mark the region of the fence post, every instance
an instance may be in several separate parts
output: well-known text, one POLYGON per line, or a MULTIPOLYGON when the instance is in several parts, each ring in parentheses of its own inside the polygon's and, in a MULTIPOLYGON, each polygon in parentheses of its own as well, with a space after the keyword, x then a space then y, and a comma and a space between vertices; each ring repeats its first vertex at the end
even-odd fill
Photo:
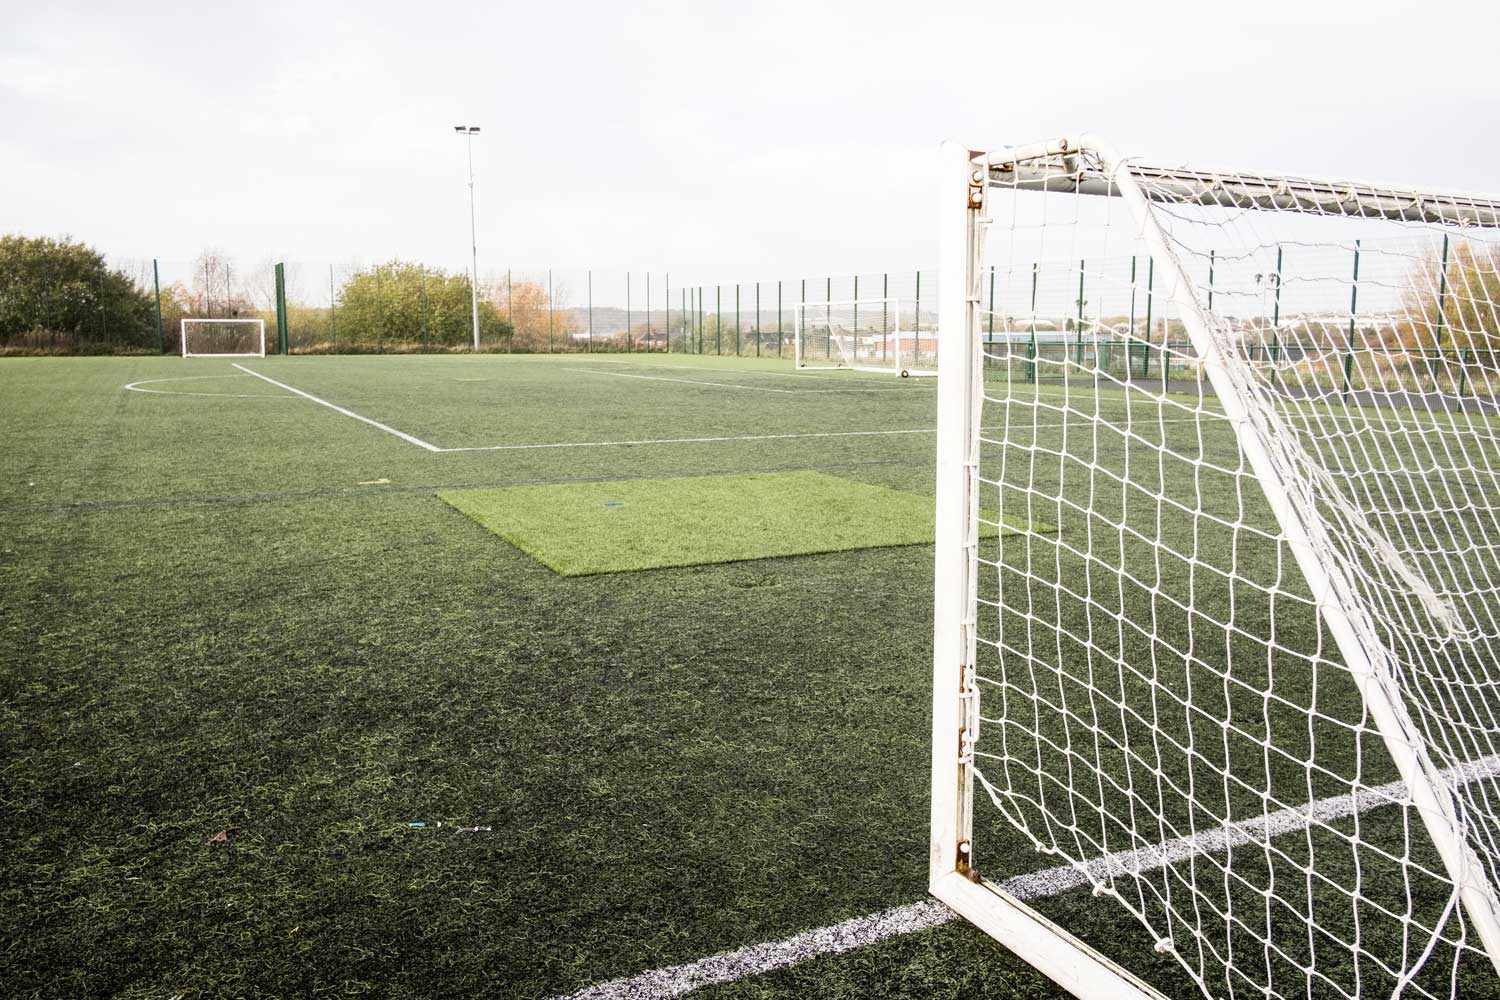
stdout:
POLYGON ((783 328, 784 324, 783 315, 783 309, 782 280, 778 278, 777 285, 777 358, 782 357, 783 339, 783 328))
POLYGON ((722 356, 722 286, 716 284, 715 288, 716 294, 715 307, 716 311, 715 315, 716 323, 716 356, 722 356))
POLYGON ((552 271, 549 267, 548 272, 548 354, 552 353, 554 349, 553 338, 554 340, 554 309, 553 278, 552 271))
POLYGON ((1078 368, 1083 369, 1083 340, 1082 336, 1083 328, 1085 265, 1085 260, 1080 260, 1077 308, 1075 320, 1075 363, 1078 368))
POLYGON ((984 367, 989 367, 990 354, 993 349, 994 318, 995 268, 992 264, 990 270, 988 296, 986 343, 982 355, 984 362, 984 367))
POLYGON ((858 346, 859 340, 859 322, 858 313, 859 291, 859 277, 857 273, 853 276, 853 290, 852 294, 853 306, 852 322, 853 328, 853 341, 856 360, 860 352, 858 346))
POLYGON ((761 283, 758 279, 755 284, 755 322, 756 354, 757 358, 761 356, 761 312, 760 295, 761 283))
POLYGON ((161 301, 159 277, 159 268, 157 259, 153 258, 153 280, 155 292, 155 305, 157 336, 157 351, 159 355, 165 353, 165 344, 161 305, 161 301))
POLYGON ((1278 370, 1277 366, 1279 362, 1279 320, 1283 265, 1283 247, 1278 243, 1277 250, 1276 266, 1274 277, 1272 339, 1271 351, 1272 373, 1273 385, 1279 380, 1278 370))
POLYGON ((1136 333, 1137 260, 1133 254, 1130 259, 1130 272, 1131 292, 1128 334, 1126 346, 1126 359, 1125 371, 1127 381, 1134 381, 1133 362, 1134 342, 1137 338, 1136 333))
POLYGON ((1351 389, 1353 357, 1355 343, 1360 246, 1361 241, 1356 239, 1354 244, 1353 273, 1351 289, 1351 298, 1350 315, 1344 363, 1343 385, 1342 396, 1344 402, 1348 401, 1351 389))
MULTIPOLYGON (((1149 378, 1149 371, 1152 319, 1153 303, 1154 257, 1148 257, 1147 293, 1146 316, 1145 347, 1143 371, 1142 375, 1143 379, 1149 378)), ((1158 356, 1159 364, 1164 362, 1164 356, 1158 356)), ((1165 347, 1165 335, 1164 333, 1163 350, 1165 347)), ((1165 388, 1165 379, 1162 384, 1165 388)))
MULTIPOLYGON (((881 356, 883 361, 887 357, 890 337, 889 296, 889 272, 883 272, 882 277, 882 351, 881 356)), ((898 335, 896 346, 898 358, 900 347, 898 335)))
POLYGON ((1445 321, 1446 274, 1449 252, 1449 236, 1445 233, 1443 240, 1441 259, 1434 343, 1434 361, 1431 367, 1435 392, 1439 391, 1437 379, 1437 366, 1442 360, 1441 340, 1445 321))
POLYGON ((736 320, 735 329, 735 339, 736 357, 739 357, 741 353, 741 287, 738 281, 735 285, 735 316, 736 320))
POLYGON ((627 322, 625 334, 627 353, 631 353, 631 330, 632 316, 631 293, 631 279, 630 272, 627 270, 626 277, 627 322))
POLYGON ((337 351, 336 312, 336 299, 334 265, 330 263, 330 308, 329 312, 330 336, 330 342, 337 351))
POLYGON ((1029 326, 1030 334, 1028 348, 1028 357, 1026 369, 1026 382, 1034 384, 1038 383, 1037 366, 1038 347, 1036 333, 1036 303, 1038 284, 1038 263, 1033 261, 1029 317, 1029 326))
POLYGON ((831 360, 831 348, 833 340, 832 332, 833 328, 831 313, 831 274, 825 278, 825 304, 826 320, 828 324, 829 331, 829 335, 825 340, 825 358, 831 360))
POLYGON ((421 342, 423 353, 429 349, 428 324, 428 306, 426 290, 426 270, 425 265, 419 265, 420 284, 419 289, 419 305, 421 342))
POLYGON ((913 332, 913 338, 914 352, 920 348, 921 338, 921 320, 920 316, 921 288, 921 272, 919 268, 915 275, 915 308, 913 332))
POLYGON ((375 327, 376 353, 383 353, 383 291, 379 263, 374 265, 375 305, 375 315, 376 323, 375 327))
POLYGON ((588 344, 587 351, 592 354, 594 333, 593 326, 592 297, 592 273, 590 268, 586 273, 587 275, 587 313, 588 335, 588 344))
POLYGON ((277 262, 274 269, 279 354, 288 355, 288 325, 285 282, 284 262, 277 262))
POLYGON ((1210 313, 1213 308, 1214 276, 1216 257, 1216 251, 1210 248, 1207 291, 1207 308, 1210 313))

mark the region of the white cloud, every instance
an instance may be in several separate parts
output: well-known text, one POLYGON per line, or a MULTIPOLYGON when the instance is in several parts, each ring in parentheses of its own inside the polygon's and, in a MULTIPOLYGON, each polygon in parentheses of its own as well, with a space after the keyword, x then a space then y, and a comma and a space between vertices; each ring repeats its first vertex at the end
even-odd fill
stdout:
POLYGON ((390 3, 158 6, 148 18, 107 3, 62 5, 18 14, 0 44, 0 188, 8 192, 0 230, 75 235, 117 254, 186 258, 210 243, 251 261, 273 254, 307 262, 402 256, 460 268, 467 259, 468 210, 463 147, 449 127, 459 120, 485 127, 475 147, 482 267, 661 270, 703 281, 907 268, 931 261, 932 150, 948 136, 978 147, 1086 128, 1109 134, 1125 150, 1166 158, 1487 189, 1500 141, 1489 128, 1500 87, 1486 62, 1463 54, 1494 39, 1500 18, 1489 6, 1430 2, 1417 11, 1398 3, 1134 4, 1123 17, 1115 4, 1028 5, 949 3, 593 3, 426 6, 390 3))

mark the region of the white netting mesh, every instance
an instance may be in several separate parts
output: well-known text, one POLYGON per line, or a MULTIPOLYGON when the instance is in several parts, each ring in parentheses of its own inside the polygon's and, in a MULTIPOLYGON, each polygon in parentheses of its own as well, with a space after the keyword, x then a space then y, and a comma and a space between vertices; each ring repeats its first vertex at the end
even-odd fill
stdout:
POLYGON ((1248 175, 1214 174, 1212 192, 1128 165, 1167 241, 1153 247, 1124 197, 1072 193, 1083 173, 1108 187, 1109 165, 1087 154, 992 171, 976 345, 983 357, 976 472, 980 522, 1031 525, 1022 534, 979 538, 975 582, 979 729, 971 771, 980 794, 973 821, 975 863, 985 871, 985 828, 1004 818, 1045 853, 1070 860, 1139 919, 1210 996, 1453 996, 1467 975, 1493 976, 1472 911, 1458 905, 1455 872, 1485 898, 1500 876, 1500 427, 1499 423, 1500 251, 1495 228, 1443 224, 1480 203, 1459 198, 1399 214, 1389 193, 1348 184, 1336 197, 1302 199, 1248 175), (1433 824, 1456 834, 1446 858, 1433 824), (1417 808, 1428 788, 1439 808, 1417 808))
POLYGON ((265 352, 265 336, 264 321, 257 319, 190 318, 181 320, 182 355, 187 356, 262 356, 265 352))

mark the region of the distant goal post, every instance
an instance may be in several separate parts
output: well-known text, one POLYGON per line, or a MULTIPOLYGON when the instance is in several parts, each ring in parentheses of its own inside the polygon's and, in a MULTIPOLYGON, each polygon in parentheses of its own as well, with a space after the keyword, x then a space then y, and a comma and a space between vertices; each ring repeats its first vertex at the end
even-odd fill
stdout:
POLYGON ((904 326, 902 301, 894 297, 873 297, 847 300, 797 303, 794 307, 794 362, 796 368, 804 370, 826 370, 841 369, 896 374, 902 376, 936 376, 936 338, 930 330, 925 344, 915 316, 911 327, 904 326))
POLYGON ((213 318, 182 318, 180 325, 180 348, 182 357, 265 357, 265 323, 261 319, 213 318))

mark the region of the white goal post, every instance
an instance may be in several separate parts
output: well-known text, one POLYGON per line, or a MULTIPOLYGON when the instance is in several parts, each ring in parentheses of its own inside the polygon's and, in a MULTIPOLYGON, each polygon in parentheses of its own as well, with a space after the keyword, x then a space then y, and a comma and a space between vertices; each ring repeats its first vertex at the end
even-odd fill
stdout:
POLYGON ((1440 997, 1500 995, 1500 219, 1500 200, 1345 181, 1140 164, 1090 134, 986 152, 942 147, 930 886, 933 893, 1078 997, 1440 997), (1064 905, 1006 887, 1034 867, 1079 896, 1064 905))
POLYGON ((918 323, 909 331, 902 327, 902 302, 894 296, 819 302, 801 302, 794 305, 794 360, 797 369, 845 369, 898 374, 902 376, 936 376, 935 342, 930 333, 927 342, 922 340, 918 323))
POLYGON ((182 318, 180 328, 181 357, 222 357, 265 356, 265 327, 262 319, 182 318))

